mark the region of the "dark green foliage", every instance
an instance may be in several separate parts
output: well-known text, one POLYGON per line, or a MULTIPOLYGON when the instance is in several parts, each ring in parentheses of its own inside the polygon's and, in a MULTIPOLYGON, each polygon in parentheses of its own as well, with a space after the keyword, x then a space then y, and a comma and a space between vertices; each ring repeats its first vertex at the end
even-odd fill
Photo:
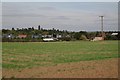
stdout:
POLYGON ((107 35, 106 35, 105 39, 108 40, 118 40, 118 36, 114 36, 109 34, 107 35))

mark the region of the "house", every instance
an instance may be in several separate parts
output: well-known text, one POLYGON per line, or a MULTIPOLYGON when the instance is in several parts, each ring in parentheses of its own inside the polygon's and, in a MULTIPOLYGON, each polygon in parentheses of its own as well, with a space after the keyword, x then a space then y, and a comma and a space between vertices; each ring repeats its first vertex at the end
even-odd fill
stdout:
POLYGON ((2 38, 8 38, 7 35, 9 34, 2 34, 2 38))
POLYGON ((32 35, 31 38, 37 38, 35 39, 40 38, 43 36, 40 34, 36 35, 32 35))
POLYGON ((8 38, 12 39, 16 37, 12 34, 2 34, 2 38, 8 38))
POLYGON ((100 41, 104 40, 103 37, 96 37, 91 41, 100 41))
POLYGON ((24 34, 20 34, 19 33, 18 38, 26 38, 28 36, 24 34))
POLYGON ((112 33, 111 35, 115 36, 119 34, 117 33, 112 33))
POLYGON ((42 35, 42 38, 52 38, 54 36, 52 35, 42 35))
POLYGON ((62 35, 58 35, 60 34, 56 35, 56 38, 62 38, 62 35))
POLYGON ((47 35, 47 38, 52 38, 54 36, 52 35, 47 35))

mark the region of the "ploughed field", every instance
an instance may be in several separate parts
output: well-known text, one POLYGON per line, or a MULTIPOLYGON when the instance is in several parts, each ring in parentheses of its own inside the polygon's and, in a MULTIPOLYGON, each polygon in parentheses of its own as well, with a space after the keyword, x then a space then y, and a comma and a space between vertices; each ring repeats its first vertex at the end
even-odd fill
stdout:
POLYGON ((87 41, 73 41, 68 42, 6 42, 2 43, 2 57, 3 77, 16 78, 16 77, 27 78, 40 78, 45 77, 43 78, 58 77, 68 78, 71 77, 76 77, 80 78, 87 77, 87 78, 94 77, 117 77, 117 73, 118 69, 117 65, 118 57, 118 41, 99 41, 95 42, 87 41))

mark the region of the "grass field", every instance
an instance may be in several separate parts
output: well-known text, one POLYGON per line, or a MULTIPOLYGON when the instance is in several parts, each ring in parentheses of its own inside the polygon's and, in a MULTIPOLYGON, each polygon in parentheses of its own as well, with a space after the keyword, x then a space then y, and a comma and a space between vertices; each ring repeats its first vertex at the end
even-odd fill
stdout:
POLYGON ((53 66, 62 63, 67 63, 76 62, 85 61, 96 60, 112 58, 117 58, 118 56, 118 41, 102 41, 98 42, 82 41, 78 41, 74 42, 24 42, 16 42, 6 43, 8 42, 2 43, 2 48, 3 52, 2 54, 3 64, 3 68, 8 69, 16 69, 29 68, 37 66, 53 66))

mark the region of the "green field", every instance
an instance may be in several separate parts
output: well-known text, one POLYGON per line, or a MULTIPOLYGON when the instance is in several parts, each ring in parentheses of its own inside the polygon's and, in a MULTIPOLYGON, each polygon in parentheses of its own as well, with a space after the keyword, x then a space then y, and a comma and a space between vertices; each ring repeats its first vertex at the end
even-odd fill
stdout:
POLYGON ((14 42, 6 43, 8 42, 2 43, 2 48, 3 52, 2 54, 3 64, 3 68, 8 69, 16 69, 29 68, 37 66, 53 66, 59 64, 74 62, 87 61, 92 60, 96 60, 112 58, 117 58, 118 56, 118 41, 100 41, 96 42, 84 41, 76 41, 72 42, 14 42))

